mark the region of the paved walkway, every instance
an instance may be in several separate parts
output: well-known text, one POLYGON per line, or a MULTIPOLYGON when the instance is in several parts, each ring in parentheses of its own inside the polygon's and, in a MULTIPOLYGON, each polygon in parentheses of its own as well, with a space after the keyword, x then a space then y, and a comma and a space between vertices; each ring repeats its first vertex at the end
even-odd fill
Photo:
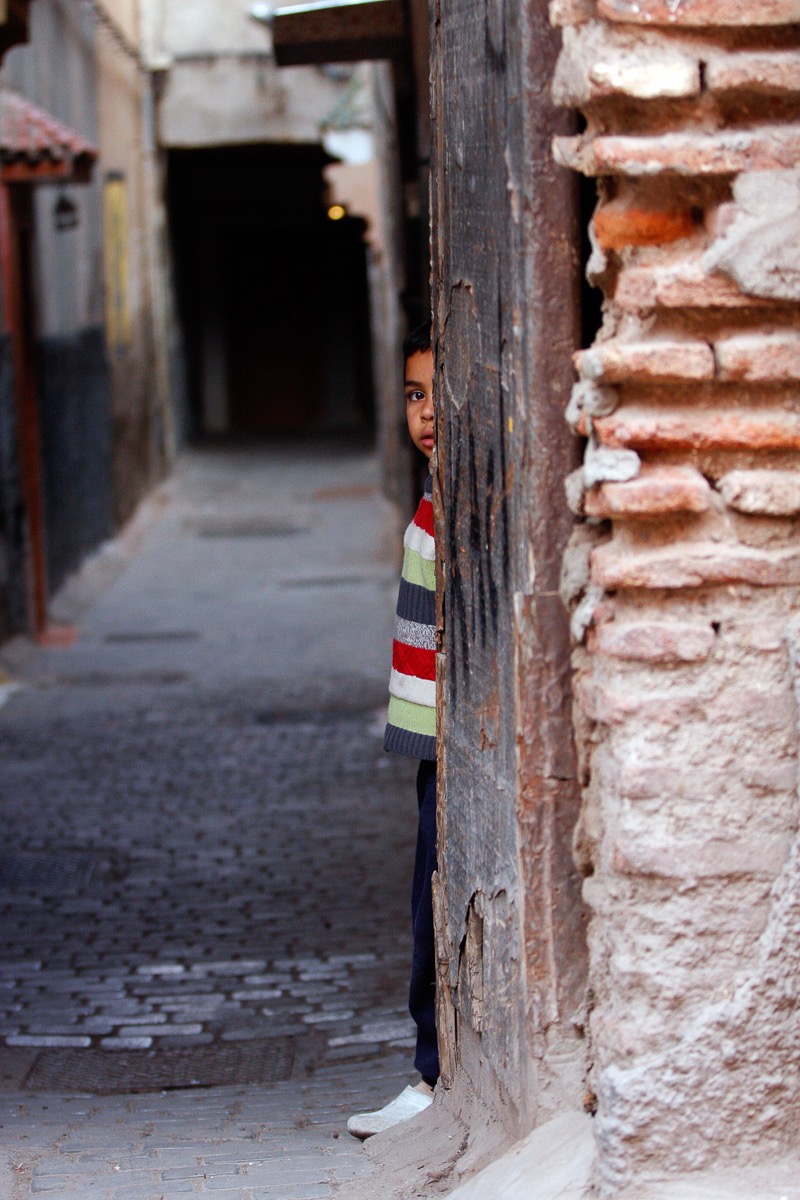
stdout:
POLYGON ((0 709, 0 1074, 0 1198, 155 1200, 201 1194, 249 1200, 303 1200, 330 1196, 366 1169, 369 1158, 343 1128, 348 1113, 385 1101, 411 1077, 411 1025, 404 1005, 410 945, 405 922, 414 826, 413 763, 383 754, 381 738, 398 547, 396 520, 378 493, 374 460, 366 455, 315 447, 190 453, 120 541, 102 551, 59 597, 54 616, 79 628, 73 647, 33 651, 20 642, 0 653, 0 669, 23 684, 0 709))

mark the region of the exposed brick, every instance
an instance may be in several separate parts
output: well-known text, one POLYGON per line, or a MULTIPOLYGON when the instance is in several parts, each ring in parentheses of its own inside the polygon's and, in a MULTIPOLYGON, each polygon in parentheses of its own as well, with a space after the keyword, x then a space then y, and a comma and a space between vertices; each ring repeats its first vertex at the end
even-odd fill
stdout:
POLYGON ((687 132, 668 133, 660 136, 625 136, 621 135, 562 137, 554 138, 553 151, 557 162, 590 176, 617 175, 637 177, 671 174, 682 176, 699 176, 734 175, 742 172, 793 168, 800 157, 800 129, 796 126, 773 126, 744 131, 724 131, 714 134, 687 132))
POLYGON ((575 357, 576 368, 584 378, 605 383, 642 382, 674 382, 711 380, 714 376, 714 355, 710 346, 700 341, 663 341, 627 342, 611 340, 577 353, 575 357))
POLYGON ((729 54, 717 57, 710 57, 706 67, 706 86, 713 92, 723 92, 744 90, 779 95, 800 91, 800 57, 796 51, 729 54))
POLYGON ((719 481, 718 488, 728 506, 744 513, 755 514, 782 515, 786 516, 800 514, 800 470, 738 470, 730 472, 719 481))
POLYGON ((800 415, 780 408, 699 410, 689 407, 677 407, 661 410, 630 405, 623 407, 609 417, 596 419, 593 430, 601 443, 614 448, 657 449, 800 449, 800 415))
POLYGON ((670 243, 691 236, 697 228, 697 221, 690 210, 640 208, 620 200, 615 200, 598 208, 594 214, 593 223, 595 238, 603 249, 619 249, 629 246, 657 245, 670 243))
POLYGON ((588 644, 590 650, 623 659, 668 663, 701 661, 707 658, 713 646, 716 636, 714 630, 708 624, 648 621, 637 623, 622 623, 610 622, 596 627, 589 631, 588 644))
POLYGON ((660 514, 681 512, 696 513, 709 509, 711 490, 705 478, 696 469, 686 466, 643 467, 638 477, 628 482, 604 482, 591 489, 585 497, 584 506, 586 515, 604 518, 649 517, 660 514))
POLYGON ((706 273, 699 263, 690 260, 666 267, 632 267, 622 270, 618 276, 614 296, 614 302, 627 312, 638 312, 658 308, 672 309, 677 308, 758 308, 769 304, 766 300, 746 295, 735 282, 722 275, 706 273))
POLYGON ((800 380, 800 334, 792 331, 770 335, 758 332, 728 338, 715 343, 714 349, 719 379, 730 381, 779 382, 785 381, 794 382, 800 380))
POLYGON ((800 0, 598 0, 598 21, 566 33, 558 70, 563 94, 585 110, 585 133, 553 143, 557 161, 602 179, 588 276, 605 293, 598 341, 577 360, 583 378, 617 390, 614 413, 579 410, 592 452, 634 450, 646 460, 630 483, 598 480, 582 497, 582 516, 614 519, 614 527, 584 524, 595 536, 582 594, 571 597, 576 654, 576 735, 585 792, 576 841, 593 919, 589 946, 601 1189, 641 1195, 642 1171, 674 1172, 676 1159, 722 1163, 747 1143, 759 1154, 764 1132, 749 1133, 763 1111, 788 1142, 797 1126, 800 1089, 768 1096, 764 1061, 769 1059, 774 1080, 797 1055, 796 1022, 783 1020, 787 983, 797 972, 789 926, 776 927, 767 975, 756 971, 767 912, 792 865, 792 904, 799 893, 791 839, 796 830, 798 595, 800 591, 800 545, 787 518, 800 515, 800 417, 791 390, 800 378, 800 122, 788 103, 800 94, 797 30, 776 26, 800 20, 800 0), (662 103, 664 79, 644 79, 648 62, 673 51, 703 65, 703 97, 698 102, 662 103), (695 477, 696 463, 719 479, 717 496, 702 479, 698 501, 714 514, 685 520, 677 481, 659 491, 650 474, 666 465, 695 477), (720 1011, 727 1005, 728 1033, 745 1066, 735 1091, 718 1075, 720 1011), (710 350, 696 384, 681 356, 661 355, 664 338, 710 350), (680 212, 696 205, 704 220, 681 231, 680 212), (752 1008, 743 1021, 737 979, 752 1008), (664 211, 661 227, 648 209, 664 211))
POLYGON ((655 549, 636 552, 621 548, 613 542, 599 547, 591 554, 591 580, 601 587, 611 590, 622 588, 690 588, 713 584, 744 583, 760 586, 800 584, 800 547, 777 550, 763 550, 740 546, 706 542, 669 544, 655 549))
POLYGON ((800 21, 800 0, 598 0, 598 14, 614 21, 665 26, 709 27, 722 26, 744 27, 789 24, 800 21))

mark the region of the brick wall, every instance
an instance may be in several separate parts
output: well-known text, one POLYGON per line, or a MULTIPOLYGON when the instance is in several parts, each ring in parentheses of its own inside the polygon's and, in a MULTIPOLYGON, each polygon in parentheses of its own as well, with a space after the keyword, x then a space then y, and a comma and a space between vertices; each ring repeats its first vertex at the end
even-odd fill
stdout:
POLYGON ((585 466, 568 480, 569 503, 584 520, 574 538, 563 572, 575 633, 576 715, 584 792, 576 844, 591 912, 591 1085, 597 1095, 598 1171, 607 1191, 649 1175, 742 1160, 767 1162, 795 1142, 800 1114, 800 1025, 796 1009, 800 958, 797 666, 800 649, 800 390, 800 0, 553 0, 550 17, 564 32, 554 88, 558 102, 582 110, 587 128, 577 137, 555 139, 556 160, 597 180, 589 277, 604 293, 603 324, 593 345, 580 353, 568 419, 586 442, 585 466))

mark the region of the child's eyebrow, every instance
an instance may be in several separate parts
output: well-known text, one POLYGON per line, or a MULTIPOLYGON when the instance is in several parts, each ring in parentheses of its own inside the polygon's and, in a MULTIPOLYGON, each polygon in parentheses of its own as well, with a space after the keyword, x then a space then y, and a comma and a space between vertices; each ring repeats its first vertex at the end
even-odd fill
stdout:
POLYGON ((404 387, 414 387, 423 388, 424 384, 420 381, 409 379, 404 380, 404 387))

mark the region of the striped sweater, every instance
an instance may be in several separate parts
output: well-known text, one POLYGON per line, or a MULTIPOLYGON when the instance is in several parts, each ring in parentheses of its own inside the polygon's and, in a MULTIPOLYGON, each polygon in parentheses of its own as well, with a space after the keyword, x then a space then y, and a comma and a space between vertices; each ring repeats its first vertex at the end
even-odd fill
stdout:
POLYGON ((417 512, 404 537, 404 558, 396 614, 389 688, 390 698, 384 745, 385 749, 428 760, 436 759, 435 730, 435 566, 432 496, 432 479, 429 475, 417 512))

